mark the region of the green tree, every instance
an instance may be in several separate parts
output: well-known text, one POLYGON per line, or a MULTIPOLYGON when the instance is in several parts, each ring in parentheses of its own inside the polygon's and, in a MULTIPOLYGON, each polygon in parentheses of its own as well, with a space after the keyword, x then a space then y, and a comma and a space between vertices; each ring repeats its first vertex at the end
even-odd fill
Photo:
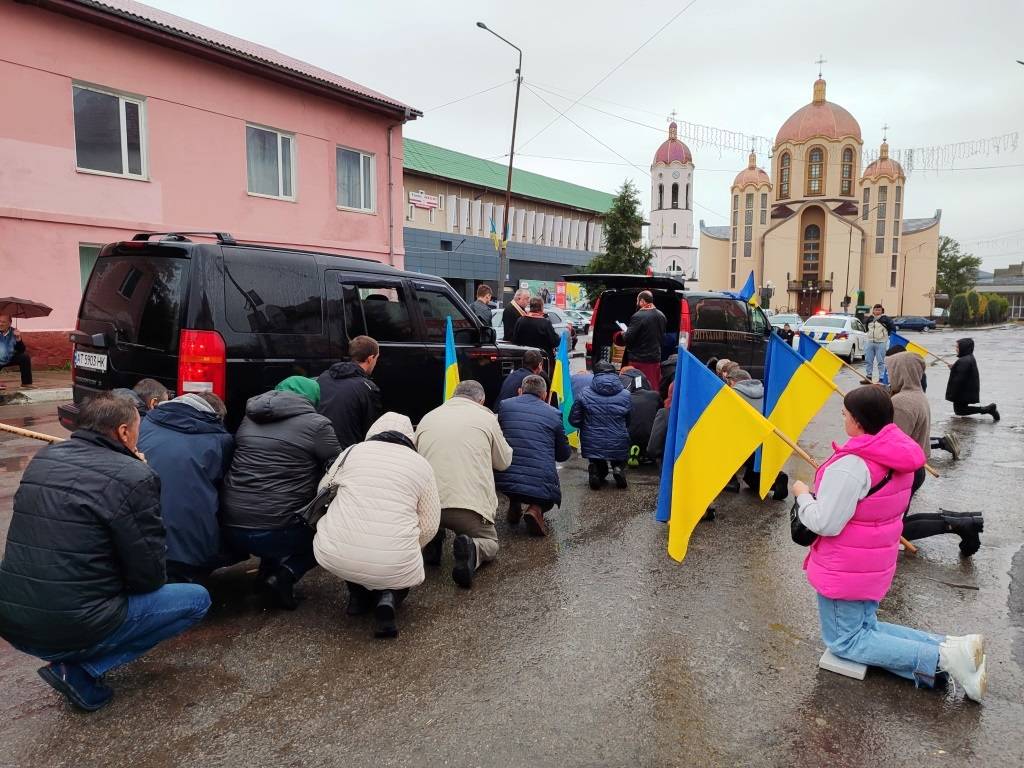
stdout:
MULTIPOLYGON (((594 256, 586 270, 593 274, 643 274, 650 264, 652 257, 650 249, 641 244, 643 219, 639 193, 631 181, 626 180, 619 190, 603 223, 603 235, 606 247, 605 252, 594 256)), ((591 286, 587 294, 594 299, 604 288, 600 286, 591 286)))
POLYGON ((981 259, 970 254, 962 252, 960 244, 953 238, 941 235, 938 248, 937 283, 939 292, 952 296, 965 293, 974 286, 977 269, 981 266, 981 259))
POLYGON ((969 308, 966 295, 962 293, 954 296, 951 302, 949 310, 949 321, 952 326, 965 326, 969 320, 969 308))
POLYGON ((969 319, 976 323, 978 321, 981 307, 980 306, 980 298, 977 292, 972 290, 967 293, 966 298, 969 310, 969 319))

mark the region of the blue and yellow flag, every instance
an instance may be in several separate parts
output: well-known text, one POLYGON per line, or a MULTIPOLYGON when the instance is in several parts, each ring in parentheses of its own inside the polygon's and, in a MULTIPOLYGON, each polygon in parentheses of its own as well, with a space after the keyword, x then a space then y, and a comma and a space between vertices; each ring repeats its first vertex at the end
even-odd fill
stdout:
POLYGON ((685 558, 690 536, 711 503, 733 476, 736 471, 773 430, 771 424, 685 348, 680 345, 672 400, 669 416, 656 519, 668 523, 668 553, 674 560, 681 561, 685 558))
POLYGON ((756 304, 756 289, 753 269, 751 270, 739 294, 743 300, 751 304, 756 304))
POLYGON ((580 447, 579 429, 569 423, 569 415, 574 402, 574 398, 571 382, 571 371, 568 350, 569 332, 563 330, 559 344, 551 384, 551 393, 557 396, 563 420, 563 426, 570 445, 576 448, 580 447))
POLYGON ((493 214, 490 219, 490 235, 492 243, 496 250, 500 251, 503 246, 507 247, 508 237, 508 232, 506 228, 505 237, 504 241, 499 236, 493 214))
POLYGON ((906 351, 913 352, 925 360, 930 353, 925 348, 911 341, 897 333, 891 332, 889 335, 889 347, 898 346, 904 346, 906 351))
POLYGON ((460 379, 451 316, 446 317, 444 377, 443 388, 443 401, 450 399, 454 393, 456 386, 460 383, 460 379))
MULTIPOLYGON (((766 358, 764 414, 779 431, 795 441, 832 394, 839 390, 834 383, 778 336, 773 334, 770 340, 766 358)), ((780 471, 792 452, 793 448, 773 434, 763 444, 760 459, 760 495, 763 499, 771 489, 780 471)))
POLYGON ((843 366, 843 361, 824 345, 820 344, 807 334, 799 334, 798 353, 827 379, 832 380, 843 366))

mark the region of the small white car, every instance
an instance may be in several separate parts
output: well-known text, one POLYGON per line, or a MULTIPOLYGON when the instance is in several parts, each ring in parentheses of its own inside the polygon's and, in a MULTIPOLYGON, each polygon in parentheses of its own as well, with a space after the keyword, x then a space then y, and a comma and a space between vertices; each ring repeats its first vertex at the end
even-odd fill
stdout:
POLYGON ((866 329, 855 316, 842 314, 811 315, 802 325, 800 332, 827 346, 830 351, 850 362, 863 357, 867 339, 866 329))
POLYGON ((769 316, 769 322, 773 328, 781 328, 785 325, 789 323, 791 331, 798 332, 803 325, 803 321, 799 314, 792 313, 785 313, 769 316))

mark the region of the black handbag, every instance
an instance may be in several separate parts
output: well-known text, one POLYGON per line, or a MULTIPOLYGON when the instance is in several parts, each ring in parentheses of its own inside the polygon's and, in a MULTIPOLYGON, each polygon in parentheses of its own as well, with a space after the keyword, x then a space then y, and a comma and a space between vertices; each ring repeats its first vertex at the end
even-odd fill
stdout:
MULTIPOLYGON (((790 523, 791 537, 793 542, 801 546, 810 546, 817 539, 818 534, 812 531, 803 524, 799 516, 799 503, 795 497, 790 510, 790 523)), ((877 484, 871 487, 864 498, 871 496, 887 484, 893 476, 891 469, 877 484)))
POLYGON ((334 480, 344 465, 352 448, 350 447, 341 458, 337 465, 333 468, 327 483, 306 506, 294 513, 304 525, 315 531, 319 522, 324 516, 337 495, 338 485, 334 480))

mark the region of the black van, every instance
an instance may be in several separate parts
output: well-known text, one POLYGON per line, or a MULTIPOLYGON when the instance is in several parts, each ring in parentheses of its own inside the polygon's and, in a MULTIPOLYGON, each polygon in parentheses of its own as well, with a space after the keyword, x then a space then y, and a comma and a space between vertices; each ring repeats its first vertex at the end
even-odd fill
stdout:
POLYGON ((583 284, 605 286, 596 301, 591 297, 593 312, 591 321, 592 339, 586 346, 586 363, 589 370, 595 361, 610 359, 613 336, 618 329, 617 322, 627 323, 636 309, 637 294, 645 289, 651 291, 656 306, 667 318, 668 324, 662 352, 663 359, 674 353, 681 339, 690 352, 704 363, 711 358, 726 358, 737 362, 755 378, 763 378, 765 352, 771 332, 771 326, 761 309, 722 292, 687 291, 681 278, 659 275, 576 274, 564 276, 564 280, 583 284))
POLYGON ((74 403, 59 407, 61 425, 73 430, 80 402, 96 391, 132 386, 141 378, 152 377, 176 393, 208 390, 223 397, 228 407, 228 424, 233 428, 241 421, 247 399, 270 389, 289 375, 317 376, 336 362, 346 360, 349 338, 368 334, 380 343, 381 353, 373 378, 382 390, 385 408, 406 414, 415 422, 442 401, 446 317, 451 315, 462 376, 480 381, 492 403, 505 375, 521 365, 525 348, 497 343, 494 329, 482 326, 461 297, 442 278, 399 270, 371 260, 241 243, 225 233, 144 233, 103 247, 83 294, 76 331, 70 336, 74 346, 72 375, 74 403), (189 235, 203 235, 217 242, 193 242, 189 235))

